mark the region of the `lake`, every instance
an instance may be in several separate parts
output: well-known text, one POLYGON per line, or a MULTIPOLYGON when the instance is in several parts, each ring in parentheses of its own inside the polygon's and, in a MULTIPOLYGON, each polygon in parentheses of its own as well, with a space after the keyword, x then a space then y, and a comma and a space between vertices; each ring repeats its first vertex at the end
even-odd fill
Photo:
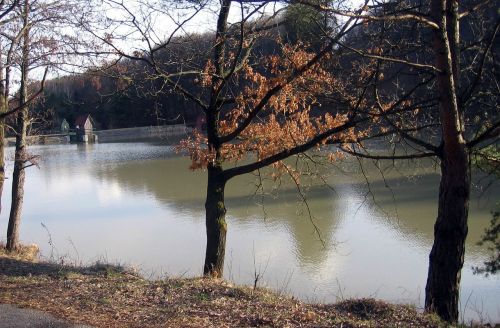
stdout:
MULTIPOLYGON (((432 245, 434 220, 436 216, 439 173, 431 160, 410 165, 406 162, 381 164, 378 168, 370 162, 364 162, 362 171, 354 158, 339 163, 320 167, 328 186, 316 179, 305 178, 307 205, 303 202, 294 185, 285 179, 279 187, 264 175, 265 193, 256 192, 257 178, 251 175, 237 177, 228 183, 226 193, 228 230, 225 277, 235 283, 253 285, 257 274, 259 287, 264 287, 311 302, 331 302, 350 297, 373 297, 394 302, 415 304, 419 308, 423 306, 429 253, 432 245)), ((44 257, 71 263, 87 263, 98 260, 129 265, 136 268, 146 277, 201 276, 205 249, 204 201, 206 188, 206 177, 203 171, 189 171, 189 159, 176 154, 170 146, 148 143, 116 143, 109 144, 32 146, 30 151, 41 156, 40 168, 31 167, 27 170, 25 202, 21 232, 22 243, 38 243, 44 257)), ((473 275, 471 267, 482 264, 488 253, 476 244, 489 222, 500 192, 497 184, 483 193, 481 189, 487 182, 476 179, 470 213, 465 265, 462 273, 461 318, 500 322, 500 278, 473 275)), ((1 239, 5 240, 6 223, 10 206, 10 178, 4 189, 2 214, 0 219, 1 239)), ((12 160, 13 149, 9 147, 6 157, 12 160)), ((7 175, 11 176, 12 164, 10 160, 7 175)))

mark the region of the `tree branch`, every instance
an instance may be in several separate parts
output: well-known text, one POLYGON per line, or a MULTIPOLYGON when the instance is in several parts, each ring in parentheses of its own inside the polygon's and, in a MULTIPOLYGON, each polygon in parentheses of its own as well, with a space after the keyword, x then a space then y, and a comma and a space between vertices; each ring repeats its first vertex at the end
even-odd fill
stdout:
POLYGON ((356 120, 352 119, 342 125, 319 134, 307 142, 289 149, 284 150, 278 153, 261 160, 245 165, 239 166, 224 170, 224 176, 226 180, 228 180, 236 176, 252 172, 297 154, 302 153, 321 143, 322 141, 335 134, 346 130, 353 127, 362 122, 367 120, 367 118, 361 118, 356 120))
POLYGON ((491 2, 490 0, 484 0, 486 1, 482 1, 465 11, 459 14, 459 15, 458 19, 462 19, 462 18, 467 16, 477 10, 491 2))
POLYGON ((19 106, 15 107, 15 108, 3 113, 0 113, 0 120, 18 112, 18 111, 22 110, 27 107, 41 94, 42 94, 45 86, 46 77, 48 72, 48 67, 46 67, 41 83, 39 90, 33 95, 23 104, 19 106))
POLYGON ((372 159, 379 160, 388 160, 409 159, 415 159, 420 158, 431 157, 436 156, 436 154, 431 152, 432 153, 422 153, 406 155, 374 155, 361 153, 347 149, 341 145, 340 148, 342 151, 357 157, 372 159))
MULTIPOLYGON (((19 4, 19 0, 14 0, 12 4, 3 11, 0 15, 0 19, 1 19, 7 15, 10 12, 19 4)), ((2 25, 1 23, 0 25, 2 25)))
POLYGON ((489 53, 493 45, 499 30, 500 26, 500 20, 498 18, 495 26, 494 31, 482 55, 478 71, 473 81, 469 87, 464 93, 461 98, 462 106, 464 106, 471 99, 472 95, 479 84, 484 68, 488 53, 489 53))
POLYGON ((376 59, 379 60, 392 62, 404 64, 410 66, 421 69, 427 69, 433 71, 437 73, 441 73, 441 71, 434 66, 433 65, 423 64, 416 63, 401 59, 388 57, 384 56, 368 54, 339 42, 338 44, 343 47, 354 52, 359 55, 366 58, 376 59))
POLYGON ((498 137, 500 134, 500 120, 496 122, 493 125, 487 129, 477 137, 466 144, 469 149, 473 148, 480 143, 486 141, 486 140, 498 137))

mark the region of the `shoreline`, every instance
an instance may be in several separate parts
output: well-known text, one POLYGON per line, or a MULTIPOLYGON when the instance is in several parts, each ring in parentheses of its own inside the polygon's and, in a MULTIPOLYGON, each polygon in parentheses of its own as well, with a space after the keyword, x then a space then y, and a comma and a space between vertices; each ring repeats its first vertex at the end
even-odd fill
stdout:
POLYGON ((122 267, 99 263, 86 267, 76 267, 38 261, 37 252, 30 246, 15 254, 0 251, 0 303, 44 311, 59 319, 95 327, 252 327, 256 326, 277 327, 447 327, 436 316, 418 312, 413 306, 391 304, 373 299, 360 299, 346 300, 333 304, 312 304, 299 301, 293 298, 280 296, 267 289, 236 286, 222 279, 190 278, 155 280, 144 279, 122 267))

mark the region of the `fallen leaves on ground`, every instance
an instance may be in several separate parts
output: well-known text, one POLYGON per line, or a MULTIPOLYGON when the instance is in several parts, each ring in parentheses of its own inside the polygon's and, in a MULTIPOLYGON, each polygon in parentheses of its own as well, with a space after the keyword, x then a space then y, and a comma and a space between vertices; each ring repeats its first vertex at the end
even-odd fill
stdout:
POLYGON ((0 252, 0 302, 46 311, 57 317, 73 322, 83 323, 97 327, 344 327, 439 327, 439 322, 435 317, 419 313, 411 307, 402 305, 393 305, 371 299, 351 300, 331 305, 307 304, 290 298, 280 297, 268 290, 234 286, 223 280, 202 278, 158 280, 154 281, 147 280, 123 269, 107 265, 98 265, 83 268, 67 267, 49 263, 37 263, 10 257, 0 252))

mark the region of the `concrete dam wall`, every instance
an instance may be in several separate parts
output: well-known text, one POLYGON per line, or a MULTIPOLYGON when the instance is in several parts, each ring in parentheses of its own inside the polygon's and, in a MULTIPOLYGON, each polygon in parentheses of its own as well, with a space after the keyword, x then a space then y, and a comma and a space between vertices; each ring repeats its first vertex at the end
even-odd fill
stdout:
MULTIPOLYGON (((115 142, 124 142, 160 140, 161 141, 176 142, 192 134, 193 128, 185 126, 184 124, 179 124, 177 125, 151 126, 96 131, 92 131, 91 135, 88 135, 88 140, 83 142, 94 142, 94 141, 102 143, 115 142)), ((71 134, 62 134, 40 135, 28 136, 27 138, 28 144, 61 144, 74 142, 75 133, 71 134)), ((9 137, 4 140, 5 144, 9 146, 15 146, 15 138, 9 137)))
POLYGON ((140 127, 117 129, 96 131, 92 132, 98 137, 96 141, 100 143, 113 142, 131 141, 150 140, 158 139, 156 140, 177 140, 188 136, 192 132, 192 128, 188 127, 183 124, 179 124, 177 125, 151 126, 145 127, 140 127))

